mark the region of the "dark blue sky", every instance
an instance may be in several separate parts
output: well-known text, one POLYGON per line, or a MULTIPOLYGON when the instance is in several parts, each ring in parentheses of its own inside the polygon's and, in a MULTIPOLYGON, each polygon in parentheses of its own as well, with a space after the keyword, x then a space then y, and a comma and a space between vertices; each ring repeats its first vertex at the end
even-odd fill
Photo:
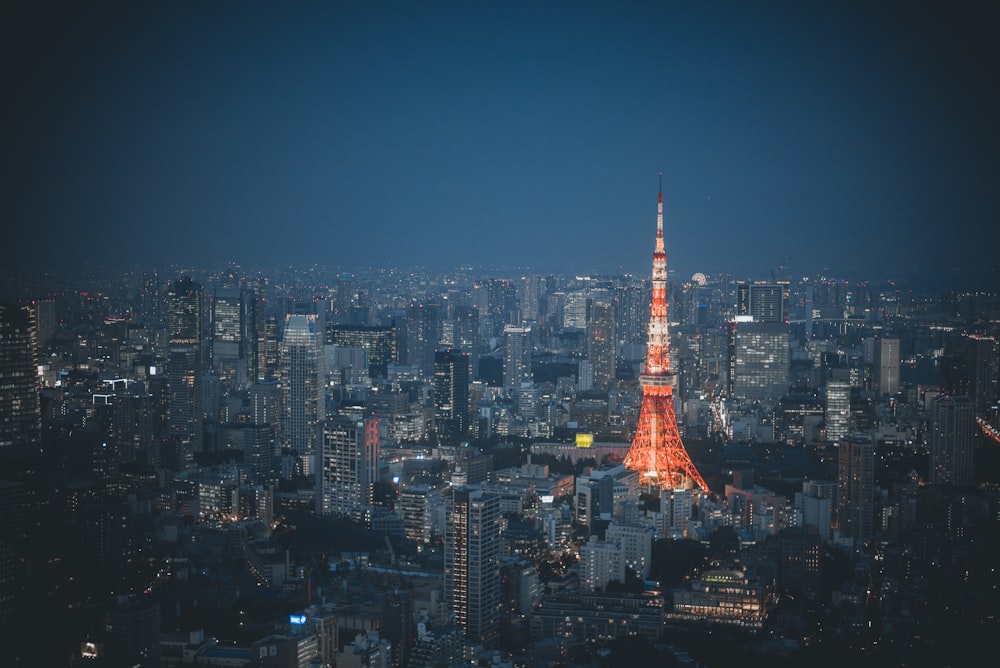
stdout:
POLYGON ((529 266, 544 271, 648 273, 655 225, 657 174, 663 171, 668 261, 682 276, 697 271, 763 278, 773 269, 796 276, 825 271, 837 276, 880 277, 889 272, 944 276, 945 287, 998 287, 996 231, 1000 220, 1000 23, 985 3, 847 2, 113 2, 32 3, 2 20, 2 262, 53 270, 85 262, 153 265, 239 262, 246 265, 322 264, 345 268, 382 264, 529 266))

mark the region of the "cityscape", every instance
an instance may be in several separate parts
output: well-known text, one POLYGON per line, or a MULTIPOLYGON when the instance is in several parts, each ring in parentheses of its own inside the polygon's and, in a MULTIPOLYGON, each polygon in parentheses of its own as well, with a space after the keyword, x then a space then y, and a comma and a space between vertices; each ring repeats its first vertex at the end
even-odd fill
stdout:
POLYGON ((7 666, 343 668, 615 668, 623 666, 966 666, 992 654, 1000 604, 1000 268, 995 260, 1000 178, 1000 58, 993 15, 973 0, 937 8, 907 2, 818 4, 709 2, 396 3, 77 3, 57 1, 18 8, 5 23, 0 195, 0 637, 7 666))
POLYGON ((734 660, 770 665, 948 665, 959 646, 983 649, 995 627, 999 580, 995 565, 1000 473, 997 327, 1000 299, 996 293, 926 293, 829 277, 669 276, 663 195, 659 196, 650 276, 479 275, 468 267, 440 274, 398 269, 328 274, 318 268, 269 276, 232 265, 221 270, 109 275, 4 303, 2 312, 3 492, 3 618, 12 657, 45 665, 446 666, 601 666, 644 657, 673 665, 715 665, 734 660), (42 618, 49 627, 46 644, 27 640, 42 618))

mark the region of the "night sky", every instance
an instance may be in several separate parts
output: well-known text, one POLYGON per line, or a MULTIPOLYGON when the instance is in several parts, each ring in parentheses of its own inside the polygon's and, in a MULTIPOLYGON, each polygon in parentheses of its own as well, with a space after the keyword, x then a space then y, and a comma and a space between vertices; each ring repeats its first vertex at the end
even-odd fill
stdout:
POLYGON ((668 264, 683 278, 696 271, 745 277, 829 275, 874 279, 903 274, 952 287, 1000 288, 1000 23, 987 2, 509 2, 26 2, 0 19, 2 89, 0 193, 4 266, 56 271, 84 263, 165 266, 177 264, 322 265, 350 269, 374 265, 483 266, 588 273, 648 273, 654 233, 658 174, 663 173, 668 264))

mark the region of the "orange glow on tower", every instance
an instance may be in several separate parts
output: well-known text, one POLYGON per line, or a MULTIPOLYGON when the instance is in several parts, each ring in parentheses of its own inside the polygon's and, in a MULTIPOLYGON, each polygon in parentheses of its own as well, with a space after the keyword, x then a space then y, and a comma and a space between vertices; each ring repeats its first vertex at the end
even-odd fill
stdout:
POLYGON ((666 257, 663 238, 663 202, 661 185, 658 198, 656 239, 652 268, 652 294, 645 367, 639 379, 642 390, 642 401, 636 432, 630 449, 624 460, 625 467, 640 472, 643 483, 666 489, 683 488, 696 485, 708 494, 709 488, 695 467, 681 440, 674 407, 673 390, 678 375, 670 371, 669 329, 666 288, 666 257))

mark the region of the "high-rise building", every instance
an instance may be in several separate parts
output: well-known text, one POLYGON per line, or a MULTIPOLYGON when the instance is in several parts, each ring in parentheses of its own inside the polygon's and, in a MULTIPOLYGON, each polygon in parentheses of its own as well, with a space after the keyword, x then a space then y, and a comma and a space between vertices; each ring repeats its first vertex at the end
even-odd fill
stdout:
POLYGON ((780 323, 737 322, 735 326, 733 346, 734 359, 731 368, 733 372, 733 395, 741 399, 764 402, 772 406, 788 393, 790 357, 788 342, 788 327, 780 323))
POLYGON ((9 303, 0 303, 0 451, 15 447, 31 447, 39 443, 41 432, 41 414, 38 382, 36 333, 33 309, 9 303))
MULTIPOLYGON (((998 356, 998 347, 995 338, 991 336, 971 335, 968 339, 968 349, 966 365, 968 373, 968 395, 972 400, 977 417, 989 420, 995 421, 997 410, 998 387, 1000 360, 998 356)), ((994 423, 994 427, 1000 426, 994 423)))
POLYGON ((446 444, 452 444, 467 438, 470 422, 469 389, 470 363, 469 353, 451 348, 435 352, 434 393, 435 425, 439 439, 446 444))
POLYGON ((530 356, 531 352, 531 326, 523 326, 507 325, 504 329, 505 348, 503 359, 503 386, 509 392, 520 386, 522 381, 531 378, 530 356))
POLYGON ((335 324, 328 327, 326 342, 335 346, 350 347, 360 347, 366 351, 368 358, 368 373, 371 378, 387 378, 388 365, 399 362, 398 336, 395 323, 387 326, 375 326, 335 324))
POLYGON ((225 287, 217 287, 213 292, 210 311, 211 353, 212 368, 229 387, 244 387, 256 381, 259 374, 258 362, 259 338, 257 328, 259 320, 257 313, 258 302, 253 290, 228 281, 225 287))
POLYGON ((325 364, 317 315, 308 314, 288 314, 286 318, 281 349, 281 386, 283 393, 283 443, 297 455, 307 459, 316 452, 320 423, 325 417, 325 364))
POLYGON ((373 501, 373 490, 378 474, 379 441, 377 419, 354 420, 341 417, 331 417, 324 422, 322 430, 322 440, 317 472, 317 513, 322 515, 346 517, 360 521, 373 501))
POLYGON ((859 543, 869 540, 873 536, 874 518, 874 445, 871 441, 848 437, 838 442, 837 520, 841 536, 850 538, 859 543))
POLYGON ((826 397, 824 413, 824 418, 826 425, 826 437, 828 441, 835 442, 845 437, 849 431, 850 413, 850 405, 851 387, 849 381, 843 380, 829 380, 826 386, 826 397))
POLYGON ((476 643, 490 644, 498 634, 500 618, 500 549, 501 545, 500 520, 500 497, 473 487, 456 487, 446 505, 447 513, 444 552, 444 590, 457 624, 463 631, 467 640, 476 643))
POLYGON ((419 368, 424 377, 429 377, 433 374, 434 366, 434 351, 437 349, 440 337, 439 305, 435 303, 418 303, 410 306, 407 317, 406 330, 406 363, 419 368))
POLYGON ((784 321, 784 286, 772 283, 740 283, 737 288, 737 315, 752 317, 754 322, 780 323, 784 321))
POLYGON ((891 337, 879 339, 877 350, 878 368, 878 387, 880 395, 896 395, 900 390, 900 339, 891 337))
POLYGON ((617 341, 616 324, 614 309, 614 301, 609 300, 595 300, 591 306, 590 320, 587 327, 588 341, 588 356, 593 366, 593 382, 595 387, 604 390, 609 390, 614 382, 616 375, 616 345, 617 341))
POLYGON ((168 427, 170 436, 185 444, 191 452, 201 452, 203 443, 203 390, 204 358, 202 329, 203 305, 203 286, 189 277, 183 277, 172 283, 168 293, 168 359, 167 363, 168 427))
POLYGON ((626 467, 639 473, 643 484, 655 485, 661 489, 699 487, 707 493, 709 488, 695 467, 681 440, 675 409, 673 391, 678 377, 671 370, 668 309, 666 287, 667 270, 663 236, 663 202, 661 189, 658 196, 657 229, 652 268, 652 290, 646 359, 644 370, 640 377, 642 400, 637 427, 632 444, 624 460, 626 467))
POLYGON ((940 485, 972 485, 975 481, 975 410, 972 402, 968 397, 960 395, 945 395, 937 398, 932 402, 930 410, 930 468, 929 475, 931 484, 940 485))

